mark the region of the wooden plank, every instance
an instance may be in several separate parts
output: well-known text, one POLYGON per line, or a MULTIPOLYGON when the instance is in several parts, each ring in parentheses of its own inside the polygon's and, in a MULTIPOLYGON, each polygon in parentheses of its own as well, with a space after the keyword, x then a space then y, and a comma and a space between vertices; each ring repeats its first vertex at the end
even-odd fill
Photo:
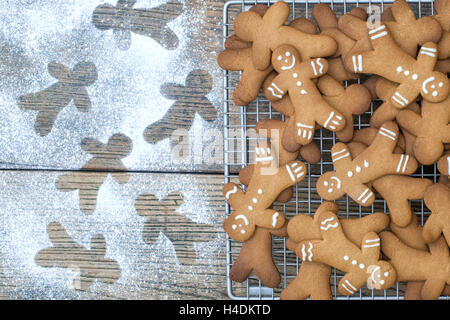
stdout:
MULTIPOLYGON (((3 197, 0 201, 0 214, 2 218, 0 229, 0 298, 64 299, 227 299, 226 286, 225 238, 221 227, 224 217, 224 203, 221 191, 224 176, 218 175, 144 174, 130 174, 128 183, 121 185, 108 176, 98 191, 97 204, 94 210, 85 213, 80 208, 77 191, 61 192, 55 185, 61 175, 72 177, 71 172, 54 172, 0 171, 0 191, 3 197)), ((99 173, 91 172, 82 177, 87 181, 98 181, 99 173)), ((83 203, 89 203, 94 197, 93 193, 80 193, 83 203)), ((74 182, 69 179, 62 184, 71 187, 74 182)))

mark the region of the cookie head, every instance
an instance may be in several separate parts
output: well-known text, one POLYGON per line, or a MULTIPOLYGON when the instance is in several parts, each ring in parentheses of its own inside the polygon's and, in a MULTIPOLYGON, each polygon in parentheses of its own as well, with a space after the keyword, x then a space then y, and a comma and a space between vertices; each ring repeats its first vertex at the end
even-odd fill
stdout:
POLYGON ((427 100, 431 102, 439 102, 443 100, 448 97, 449 91, 449 82, 446 76, 439 72, 433 72, 432 75, 423 81, 422 86, 421 92, 423 97, 427 100))
POLYGON ((275 70, 280 73, 284 71, 288 71, 294 69, 297 65, 297 64, 301 62, 300 56, 297 50, 292 46, 284 45, 277 48, 273 51, 272 58, 272 64, 275 70))
POLYGON ((225 220, 223 225, 224 229, 230 237, 234 240, 242 242, 248 240, 253 234, 255 230, 255 224, 250 220, 249 215, 243 212, 236 211, 225 220))
POLYGON ((390 263, 384 261, 380 261, 376 264, 368 267, 367 272, 369 275, 367 282, 367 287, 370 289, 384 290, 390 288, 396 281, 397 276, 395 270, 390 263))
POLYGON ((345 194, 345 192, 343 189, 342 180, 337 176, 335 172, 326 172, 318 179, 317 186, 317 190, 320 196, 328 200, 336 200, 345 194))

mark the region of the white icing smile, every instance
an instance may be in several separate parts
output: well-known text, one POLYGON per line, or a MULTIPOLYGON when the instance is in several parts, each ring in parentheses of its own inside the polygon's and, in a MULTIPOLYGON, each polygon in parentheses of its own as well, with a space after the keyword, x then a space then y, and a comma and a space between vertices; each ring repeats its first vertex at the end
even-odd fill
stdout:
POLYGON ((282 66, 281 69, 282 70, 284 71, 289 70, 293 68, 295 66, 296 62, 295 56, 292 56, 292 64, 289 66, 282 66))

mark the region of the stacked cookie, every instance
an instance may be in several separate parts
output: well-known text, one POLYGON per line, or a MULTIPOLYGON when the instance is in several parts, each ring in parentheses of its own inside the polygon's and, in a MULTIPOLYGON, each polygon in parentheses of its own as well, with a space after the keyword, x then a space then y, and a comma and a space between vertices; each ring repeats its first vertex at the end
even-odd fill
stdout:
POLYGON ((450 277, 450 185, 448 181, 450 168, 450 105, 448 72, 450 63, 450 0, 435 0, 435 16, 417 19, 405 0, 397 0, 382 15, 378 22, 367 15, 363 9, 356 8, 338 19, 327 4, 317 4, 312 11, 317 27, 310 19, 298 18, 286 25, 290 12, 289 4, 280 1, 271 6, 258 5, 236 17, 234 24, 235 35, 226 40, 225 49, 218 57, 219 65, 226 70, 243 71, 233 95, 235 105, 244 106, 256 99, 261 90, 285 120, 261 120, 256 125, 257 133, 270 140, 260 142, 255 151, 255 163, 241 170, 239 178, 245 189, 234 183, 225 184, 222 192, 233 210, 224 223, 224 229, 232 239, 243 242, 241 252, 230 271, 231 280, 244 282, 253 270, 267 287, 278 287, 281 278, 272 258, 272 235, 287 238, 286 244, 302 261, 298 275, 281 294, 281 299, 331 299, 330 276, 332 267, 345 273, 337 287, 342 295, 351 296, 366 284, 370 289, 386 290, 399 281, 408 282, 405 299, 434 299, 449 293, 450 277), (298 215, 288 221, 283 215, 271 207, 275 201, 286 202, 292 198, 294 186, 307 176, 306 164, 296 159, 300 154, 305 161, 315 163, 321 159, 321 149, 313 142, 314 132, 321 127, 335 133, 339 141, 330 149, 334 170, 323 173, 316 183, 317 192, 325 201, 312 216, 298 215), (377 196, 387 201, 388 214, 381 212, 357 219, 338 219, 338 206, 333 201, 346 195, 357 204, 364 207, 372 206, 377 196), (377 97, 383 101, 370 118, 370 128, 354 131, 353 116, 365 113, 377 97), (422 165, 436 164, 441 174, 440 184, 426 179, 410 177, 422 165), (408 200, 423 200, 432 213, 422 227, 418 223, 408 200), (364 84, 344 86, 343 82, 365 77, 364 84))

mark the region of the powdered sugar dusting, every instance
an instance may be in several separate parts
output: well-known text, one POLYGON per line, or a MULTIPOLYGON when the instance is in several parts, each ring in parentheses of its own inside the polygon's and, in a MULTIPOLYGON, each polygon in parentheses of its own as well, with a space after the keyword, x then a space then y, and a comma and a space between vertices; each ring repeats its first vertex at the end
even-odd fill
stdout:
MULTIPOLYGON (((160 119, 174 102, 162 97, 159 86, 168 82, 183 84, 190 71, 200 69, 208 71, 213 77, 213 90, 208 96, 214 106, 221 106, 221 73, 215 61, 216 54, 209 46, 220 48, 220 36, 217 32, 217 38, 197 39, 207 28, 206 16, 209 2, 197 1, 184 1, 183 13, 168 24, 180 40, 177 50, 166 50, 151 38, 131 33, 131 47, 125 51, 118 49, 112 30, 98 30, 92 23, 92 12, 102 2, 89 0, 71 1, 40 0, 36 1, 8 1, 0 12, 0 27, 4 34, 0 40, 3 55, 0 59, 0 70, 12 70, 1 76, 0 109, 5 116, 0 121, 0 146, 9 145, 9 151, 0 156, 0 165, 4 167, 76 169, 81 167, 87 157, 80 152, 79 143, 85 137, 94 137, 103 141, 115 133, 124 133, 132 139, 135 147, 126 164, 131 170, 164 170, 194 169, 200 167, 190 161, 180 164, 174 164, 170 156, 170 145, 163 140, 159 145, 148 145, 142 135, 146 127, 160 119), (81 61, 92 61, 98 69, 98 80, 87 89, 92 103, 92 109, 87 113, 80 113, 72 103, 61 111, 50 134, 43 138, 34 132, 35 112, 20 110, 17 105, 18 96, 43 90, 57 81, 48 74, 47 66, 50 61, 58 61, 70 67, 81 61)), ((136 8, 153 8, 164 1, 137 1, 136 8)), ((219 118, 216 123, 220 126, 219 118)))
MULTIPOLYGON (((176 284, 197 282, 205 291, 201 294, 208 294, 208 278, 221 273, 215 264, 223 252, 225 237, 219 234, 209 242, 195 243, 197 260, 201 263, 194 266, 173 265, 176 255, 173 245, 162 232, 157 241, 149 246, 143 241, 142 235, 145 219, 137 214, 133 203, 138 195, 144 193, 152 193, 161 198, 166 197, 169 192, 182 190, 186 202, 178 210, 180 214, 184 214, 194 222, 219 225, 218 216, 211 211, 209 196, 199 188, 195 177, 190 175, 132 175, 130 183, 123 185, 118 184, 109 176, 99 191, 99 198, 96 211, 91 215, 85 215, 78 210, 78 192, 64 193, 58 192, 54 185, 58 175, 55 173, 5 172, 0 174, 2 197, 0 201, 0 214, 3 218, 0 227, 0 253, 4 276, 8 278, 8 284, 15 288, 7 294, 10 298, 59 299, 88 298, 93 294, 129 298, 143 298, 154 283, 165 282, 168 288, 176 284), (89 249, 91 237, 101 233, 105 238, 107 245, 106 258, 117 260, 121 268, 121 276, 115 284, 94 283, 86 292, 75 291, 68 286, 68 281, 73 277, 73 271, 59 268, 45 268, 37 266, 34 260, 36 254, 39 250, 51 246, 46 229, 47 225, 54 221, 61 223, 73 240, 83 246, 89 249)), ((174 294, 168 289, 166 298, 175 298, 174 294)))

